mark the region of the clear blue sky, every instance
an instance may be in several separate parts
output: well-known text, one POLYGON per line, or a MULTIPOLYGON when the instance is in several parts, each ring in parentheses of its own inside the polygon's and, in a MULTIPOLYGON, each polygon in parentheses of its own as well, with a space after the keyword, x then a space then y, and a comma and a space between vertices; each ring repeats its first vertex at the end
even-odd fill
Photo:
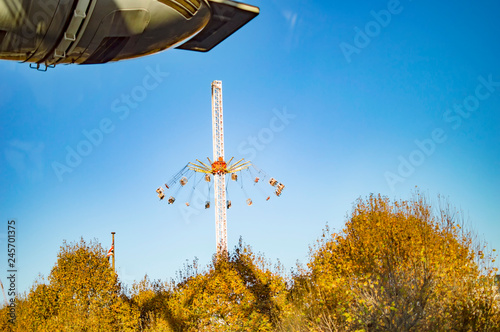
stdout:
MULTIPOLYGON (((500 53, 498 16, 500 5, 492 0, 475 3, 468 1, 316 1, 252 0, 262 14, 207 54, 173 49, 143 58, 103 65, 61 66, 44 73, 28 69, 28 65, 0 60, 1 87, 0 110, 0 239, 5 246, 7 220, 15 218, 18 224, 19 290, 26 292, 40 273, 46 277, 55 263, 61 242, 96 239, 108 249, 112 231, 116 231, 117 265, 120 278, 129 284, 147 274, 154 279, 170 280, 186 261, 198 257, 202 266, 207 264, 215 250, 214 210, 200 210, 185 219, 179 206, 159 201, 154 191, 189 161, 212 156, 210 86, 212 80, 223 80, 226 155, 247 158, 286 185, 282 197, 248 207, 236 192, 228 216, 228 238, 231 249, 242 235, 244 241, 273 261, 279 258, 289 270, 297 260, 306 263, 308 246, 316 241, 327 221, 331 228, 340 229, 356 198, 378 192, 391 198, 409 198, 416 185, 432 199, 439 194, 464 211, 476 231, 494 248, 500 248, 500 112, 500 53), (67 164, 69 149, 86 151, 82 159, 67 164), (86 135, 98 129, 104 137, 93 136, 98 145, 88 145, 86 135), (69 171, 56 173, 54 163, 66 164, 69 171), (144 89, 144 78, 151 90, 144 89), (278 113, 286 120, 276 120, 278 113)), ((6 271, 6 251, 1 249, 0 271, 6 271)))

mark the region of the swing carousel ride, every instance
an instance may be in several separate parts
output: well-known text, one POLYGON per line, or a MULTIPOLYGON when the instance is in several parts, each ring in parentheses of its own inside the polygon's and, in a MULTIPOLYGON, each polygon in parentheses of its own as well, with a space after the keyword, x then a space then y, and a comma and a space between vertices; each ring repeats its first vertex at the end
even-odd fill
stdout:
POLYGON ((206 193, 204 208, 208 210, 211 206, 211 191, 214 186, 214 193, 213 198, 215 210, 216 240, 217 254, 227 251, 226 210, 232 207, 232 203, 229 197, 230 182, 236 183, 246 197, 246 204, 250 206, 254 203, 249 194, 250 189, 257 189, 253 192, 259 192, 265 201, 269 201, 273 191, 276 196, 280 196, 285 186, 273 178, 269 178, 266 173, 258 168, 250 162, 242 158, 234 162, 234 156, 226 162, 224 158, 224 143, 222 97, 222 81, 212 81, 212 119, 213 141, 213 160, 208 159, 208 164, 196 158, 196 162, 189 162, 164 185, 156 190, 160 201, 169 196, 166 200, 168 204, 173 204, 181 194, 181 188, 191 187, 183 203, 189 208, 193 201, 194 192, 201 192, 206 193), (201 185, 205 185, 205 190, 200 190, 201 185))

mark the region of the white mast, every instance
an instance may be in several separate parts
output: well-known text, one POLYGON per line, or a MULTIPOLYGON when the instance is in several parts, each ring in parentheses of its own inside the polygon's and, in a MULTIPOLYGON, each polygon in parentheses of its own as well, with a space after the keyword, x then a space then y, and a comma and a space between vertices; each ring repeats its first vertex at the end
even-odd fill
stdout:
MULTIPOLYGON (((225 252, 227 253, 227 239, 226 216, 226 202, 225 171, 214 173, 214 190, 215 212, 216 242, 216 249, 218 255, 225 252)), ((213 136, 213 163, 222 163, 224 164, 223 168, 225 169, 224 153, 224 141, 223 118, 222 93, 222 81, 212 81, 212 114, 213 136)))
MULTIPOLYGON (((214 186, 215 223, 216 233, 216 250, 217 256, 223 255, 228 253, 227 242, 227 209, 231 206, 231 202, 226 199, 226 185, 225 180, 226 174, 230 174, 232 180, 237 181, 237 172, 247 169, 252 165, 250 161, 246 161, 242 158, 234 162, 232 157, 226 162, 224 159, 224 140, 222 90, 222 81, 213 81, 211 85, 212 89, 212 118, 213 140, 213 160, 208 159, 209 165, 197 159, 196 162, 190 162, 164 186, 167 190, 172 186, 179 182, 182 187, 187 183, 188 179, 184 176, 188 170, 205 174, 205 181, 210 182, 213 175, 214 186)), ((276 187, 275 194, 280 196, 284 187, 284 185, 272 178, 269 181, 272 187, 276 187)), ((156 191, 160 200, 165 198, 164 190, 161 186, 156 191)), ((172 196, 167 200, 170 205, 175 202, 175 198, 172 196)), ((205 207, 207 210, 210 206, 210 201, 205 201, 205 207)), ((256 176, 254 183, 263 181, 256 176)), ((252 206, 252 201, 248 197, 247 204, 252 206)), ((188 207, 189 202, 185 202, 188 207)), ((258 170, 259 174, 263 172, 258 170)), ((270 199, 268 196, 266 201, 270 199)))

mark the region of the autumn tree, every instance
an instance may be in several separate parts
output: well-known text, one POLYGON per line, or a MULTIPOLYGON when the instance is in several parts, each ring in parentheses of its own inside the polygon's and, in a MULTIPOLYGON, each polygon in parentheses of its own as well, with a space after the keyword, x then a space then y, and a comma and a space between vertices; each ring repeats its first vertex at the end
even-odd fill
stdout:
POLYGON ((170 284, 162 282, 158 280, 151 281, 146 274, 143 279, 134 283, 128 291, 128 300, 131 306, 135 308, 139 313, 138 329, 141 331, 145 331, 166 332, 175 331, 174 328, 180 324, 174 322, 168 312, 168 302, 172 295, 171 292, 170 284))
POLYGON ((422 196, 417 194, 411 201, 392 201, 380 196, 371 196, 365 200, 359 198, 343 230, 332 234, 327 230, 316 247, 311 249, 311 259, 307 268, 297 275, 291 295, 305 318, 300 326, 323 331, 355 330, 360 331, 485 331, 498 329, 499 310, 493 279, 495 269, 488 269, 483 252, 476 250, 471 234, 463 230, 454 213, 442 210, 435 214, 422 196))
POLYGON ((168 303, 168 310, 169 320, 175 324, 178 331, 272 331, 279 320, 281 311, 285 303, 287 290, 285 281, 278 272, 272 272, 262 255, 255 255, 248 246, 243 246, 240 240, 240 244, 232 254, 215 257, 205 272, 189 275, 179 283, 172 286, 172 295, 168 303))
POLYGON ((391 201, 387 198, 373 195, 357 201, 342 230, 333 233, 327 228, 315 246, 311 247, 309 262, 289 280, 280 264, 273 267, 261 254, 256 254, 241 241, 234 251, 216 256, 206 268, 199 269, 197 259, 179 272, 177 280, 169 282, 151 281, 147 276, 129 289, 122 287, 105 256, 105 252, 100 244, 81 242, 62 245, 56 263, 46 281, 42 278, 33 285, 29 292, 17 298, 16 324, 8 323, 7 307, 0 309, 0 331, 142 331, 146 332, 211 331, 490 331, 500 331, 500 295, 494 281, 496 269, 491 266, 494 261, 492 254, 471 232, 467 231, 459 214, 448 206, 433 209, 420 194, 416 194, 411 200, 391 201))
POLYGON ((135 330, 138 315, 121 297, 121 289, 116 275, 109 265, 104 249, 98 244, 92 242, 88 244, 82 239, 79 243, 69 244, 64 243, 59 252, 57 261, 48 278, 48 282, 40 281, 34 284, 26 298, 19 301, 17 324, 13 327, 13 331, 101 331, 105 330, 120 331, 135 330))

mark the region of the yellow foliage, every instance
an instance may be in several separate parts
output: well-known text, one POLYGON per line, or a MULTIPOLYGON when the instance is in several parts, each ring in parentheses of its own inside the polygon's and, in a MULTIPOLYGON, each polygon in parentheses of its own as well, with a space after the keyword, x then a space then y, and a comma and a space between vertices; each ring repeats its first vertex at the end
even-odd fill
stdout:
POLYGON ((262 257, 254 255, 248 247, 243 247, 240 242, 240 246, 232 256, 220 256, 214 259, 206 272, 190 277, 183 282, 175 286, 169 302, 169 310, 174 321, 180 322, 181 331, 272 331, 278 320, 285 304, 287 291, 286 284, 281 276, 264 267, 264 261, 262 257))
POLYGON ((61 246, 57 261, 47 279, 39 279, 26 294, 17 298, 16 324, 8 323, 8 308, 0 308, 0 331, 145 331, 149 332, 210 331, 494 331, 500 331, 500 295, 494 280, 496 269, 491 267, 495 257, 459 221, 456 213, 448 208, 434 211, 419 194, 409 201, 391 201, 384 197, 373 195, 364 200, 359 198, 342 231, 331 234, 327 226, 317 245, 311 248, 307 268, 300 267, 289 284, 280 263, 273 267, 263 256, 254 254, 249 246, 239 245, 234 252, 218 256, 201 272, 196 261, 180 272, 177 282, 152 281, 146 276, 128 289, 123 288, 106 258, 106 253, 100 244, 81 242, 61 246))
POLYGON ((91 243, 87 244, 83 239, 78 243, 70 245, 64 243, 58 255, 58 259, 48 278, 48 283, 41 281, 36 283, 31 289, 25 300, 21 300, 17 309, 17 323, 11 327, 13 331, 100 331, 106 330, 115 331, 134 331, 138 314, 120 296, 120 286, 116 275, 110 267, 103 249, 100 245, 91 243))
POLYGON ((472 246, 473 242, 470 234, 463 231, 444 210, 437 217, 419 194, 413 200, 391 202, 386 198, 372 196, 365 200, 358 200, 349 219, 341 232, 328 235, 328 229, 317 247, 312 249, 307 271, 303 271, 295 280, 294 298, 306 315, 309 327, 313 328, 338 330, 429 331, 452 330, 476 331, 498 328, 499 303, 494 300, 493 277, 494 270, 481 270, 485 257, 481 252, 478 258, 472 246))

